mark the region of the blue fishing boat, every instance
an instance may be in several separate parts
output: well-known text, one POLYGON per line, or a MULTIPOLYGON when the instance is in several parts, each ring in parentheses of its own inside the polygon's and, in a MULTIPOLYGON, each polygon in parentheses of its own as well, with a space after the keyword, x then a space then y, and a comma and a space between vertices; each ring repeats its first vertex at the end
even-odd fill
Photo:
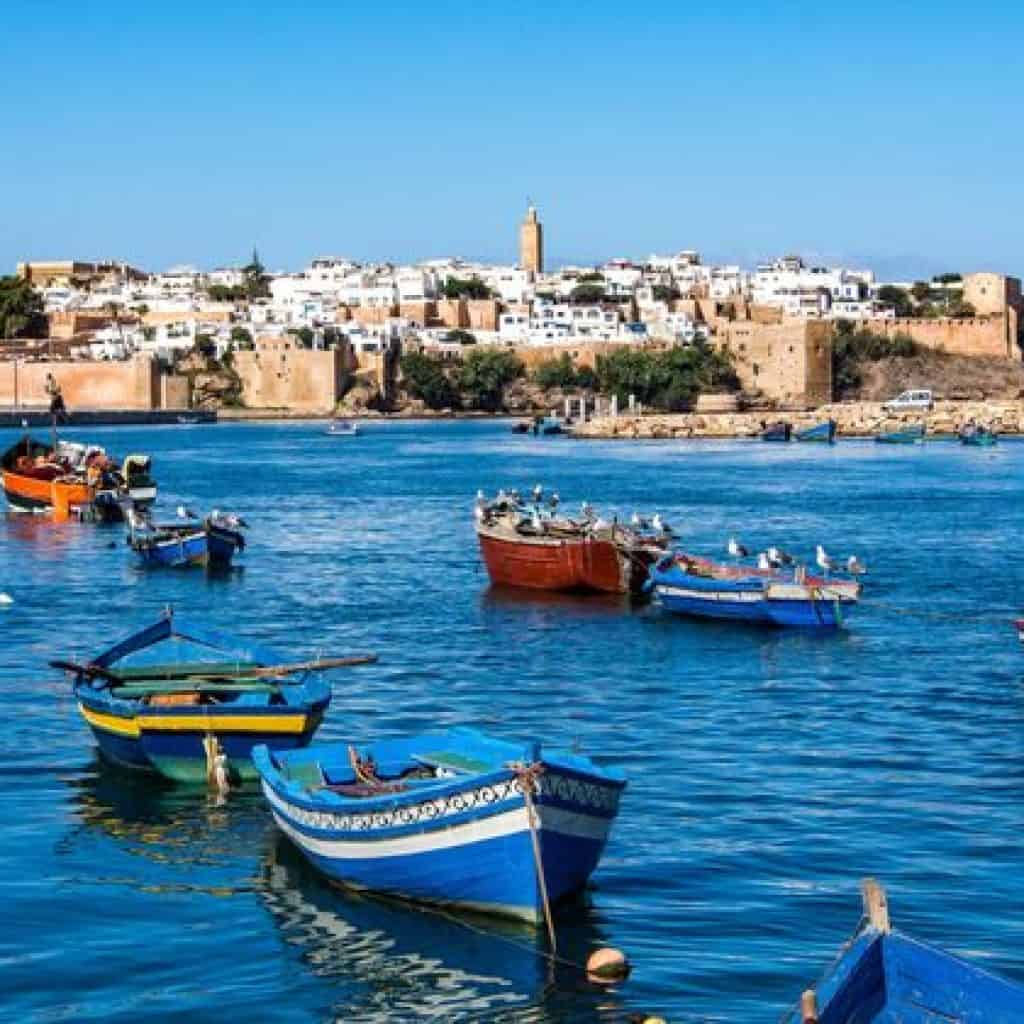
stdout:
POLYGON ((911 425, 900 430, 880 433, 875 436, 876 443, 909 445, 923 442, 926 430, 924 423, 911 425))
POLYGON ((450 905, 512 917, 537 925, 543 918, 545 905, 583 888, 601 858, 625 783, 620 773, 602 769, 586 757, 566 752, 542 752, 539 743, 514 744, 463 729, 378 742, 361 749, 337 743, 288 752, 259 747, 252 754, 276 823, 312 863, 335 882, 421 902, 450 905))
POLYGON ((838 425, 835 420, 830 419, 795 432, 795 439, 799 442, 814 442, 831 444, 835 442, 838 425))
POLYGON ((809 576, 802 567, 783 570, 721 565, 710 560, 675 552, 663 558, 651 568, 648 586, 665 610, 675 614, 699 618, 731 620, 763 625, 832 629, 842 626, 851 607, 859 601, 861 586, 856 580, 843 577, 809 576))
POLYGON ((946 1021, 962 1024, 1019 1024, 1024 1018, 1024 986, 989 973, 968 962, 891 929, 885 892, 874 880, 864 881, 865 922, 815 988, 803 992, 799 1011, 794 1009, 785 1020, 805 1024, 939 1024, 946 1021))
POLYGON ((92 730, 103 757, 121 766, 155 772, 174 781, 192 783, 206 781, 214 759, 223 754, 229 779, 255 779, 251 755, 254 746, 264 744, 276 749, 306 746, 319 725, 331 699, 330 685, 314 674, 325 670, 375 660, 370 656, 292 663, 278 651, 224 634, 167 612, 155 623, 130 635, 88 662, 55 661, 50 664, 73 674, 73 691, 81 713, 92 730))
POLYGON ((230 568, 235 554, 245 549, 245 538, 242 530, 248 525, 240 517, 215 511, 202 522, 192 515, 185 515, 178 522, 154 523, 144 510, 131 510, 128 515, 128 543, 144 566, 176 568, 194 566, 206 566, 212 569, 230 568))
POLYGON ((997 443, 997 434, 992 430, 982 425, 976 425, 972 423, 967 425, 960 430, 958 436, 961 444, 966 446, 983 447, 991 447, 997 443))
POLYGON ((349 421, 337 420, 331 420, 324 433, 329 436, 344 437, 357 436, 359 433, 359 426, 355 423, 349 421))
POLYGON ((792 433, 792 424, 784 421, 780 421, 773 424, 764 426, 760 435, 762 441, 769 442, 790 442, 792 433))

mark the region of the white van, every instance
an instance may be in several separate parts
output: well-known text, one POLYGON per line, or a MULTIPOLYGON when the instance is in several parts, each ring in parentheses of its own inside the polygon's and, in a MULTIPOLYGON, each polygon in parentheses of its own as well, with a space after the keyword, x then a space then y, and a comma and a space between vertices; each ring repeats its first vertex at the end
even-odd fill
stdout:
POLYGON ((916 409, 930 410, 934 408, 934 399, 932 390, 922 389, 904 391, 894 399, 884 403, 883 408, 887 411, 896 411, 916 409))

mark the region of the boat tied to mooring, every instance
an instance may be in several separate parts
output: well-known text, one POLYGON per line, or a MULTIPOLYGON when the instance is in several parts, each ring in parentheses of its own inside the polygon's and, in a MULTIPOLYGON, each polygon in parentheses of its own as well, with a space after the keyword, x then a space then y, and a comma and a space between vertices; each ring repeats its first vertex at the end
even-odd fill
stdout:
POLYGON ((148 505, 156 499, 157 487, 151 475, 151 459, 143 455, 129 455, 120 466, 101 446, 54 438, 50 443, 26 434, 0 457, 0 468, 5 496, 10 508, 17 512, 52 515, 58 522, 76 518, 87 521, 122 522, 130 508, 148 505))
POLYGON ((759 567, 721 564, 710 559, 674 551, 651 566, 648 587, 665 610, 674 614, 698 618, 731 620, 766 625, 827 629, 841 628, 849 611, 860 599, 861 583, 850 577, 811 575, 803 565, 776 567, 763 565, 759 567))
POLYGON ((796 441, 807 443, 818 443, 835 444, 838 427, 837 420, 829 419, 796 431, 794 435, 796 441))
POLYGON ((999 436, 994 430, 982 424, 977 424, 972 421, 962 427, 958 432, 958 439, 962 445, 974 447, 990 447, 996 445, 999 436))
POLYGON ((897 430, 881 432, 875 435, 876 443, 895 445, 910 445, 922 443, 925 437, 926 431, 925 423, 917 423, 897 430))
POLYGON ((381 741, 357 748, 344 743, 314 744, 304 750, 254 749, 253 758, 275 822, 307 858, 332 881, 418 902, 444 905, 516 918, 537 926, 546 918, 546 908, 584 887, 599 863, 626 783, 622 775, 576 753, 543 750, 538 742, 512 743, 462 727, 449 731, 381 741))
POLYGON ((1017 1024, 1024 1019, 1024 986, 985 971, 975 965, 895 930, 891 925, 886 891, 875 881, 867 878, 862 884, 864 911, 861 925, 814 988, 804 990, 798 1007, 794 1007, 783 1019, 783 1024, 938 1024, 943 1021, 964 1024, 1017 1024))
POLYGON ((560 501, 556 493, 546 499, 538 486, 526 502, 517 491, 501 491, 491 500, 478 493, 475 509, 476 530, 482 556, 493 584, 541 590, 595 592, 642 595, 650 564, 664 552, 668 534, 656 528, 645 530, 600 517, 585 502, 577 519, 559 512, 560 501))
POLYGON ((790 442, 792 434, 792 424, 787 421, 779 421, 772 424, 763 423, 760 435, 761 440, 767 442, 790 442))
POLYGON ((128 514, 128 543, 143 565, 175 568, 193 566, 202 566, 214 569, 225 569, 231 566, 235 554, 245 550, 247 522, 237 515, 214 510, 202 520, 186 509, 180 508, 178 521, 160 523, 154 522, 148 510, 130 510, 128 514))
POLYGON ((374 661, 373 654, 299 662, 274 649, 223 633, 167 611, 155 623, 133 633, 84 664, 73 660, 51 662, 52 666, 73 674, 73 694, 104 758, 123 767, 151 771, 176 782, 204 783, 216 768, 222 768, 231 781, 256 778, 250 753, 260 743, 279 750, 305 746, 316 731, 331 700, 331 687, 319 674, 326 670, 374 661))

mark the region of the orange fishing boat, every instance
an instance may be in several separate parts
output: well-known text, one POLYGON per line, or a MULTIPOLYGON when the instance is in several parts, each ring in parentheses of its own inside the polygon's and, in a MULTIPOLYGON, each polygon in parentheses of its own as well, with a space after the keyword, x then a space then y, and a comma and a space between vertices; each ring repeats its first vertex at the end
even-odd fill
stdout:
POLYGON ((615 522, 607 522, 591 515, 579 520, 555 516, 553 506, 521 505, 516 498, 501 495, 492 502, 481 502, 478 498, 476 529, 481 552, 492 584, 551 591, 572 591, 640 594, 648 576, 648 567, 664 552, 660 542, 615 522))

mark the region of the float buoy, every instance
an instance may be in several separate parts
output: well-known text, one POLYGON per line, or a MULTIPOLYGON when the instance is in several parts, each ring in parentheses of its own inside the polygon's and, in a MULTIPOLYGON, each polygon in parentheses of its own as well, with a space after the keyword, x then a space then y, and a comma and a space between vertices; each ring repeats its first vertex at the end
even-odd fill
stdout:
POLYGON ((599 984, 612 984, 626 979, 630 973, 631 967, 625 955, 619 950, 605 946, 593 952, 587 959, 586 968, 588 979, 599 984))

